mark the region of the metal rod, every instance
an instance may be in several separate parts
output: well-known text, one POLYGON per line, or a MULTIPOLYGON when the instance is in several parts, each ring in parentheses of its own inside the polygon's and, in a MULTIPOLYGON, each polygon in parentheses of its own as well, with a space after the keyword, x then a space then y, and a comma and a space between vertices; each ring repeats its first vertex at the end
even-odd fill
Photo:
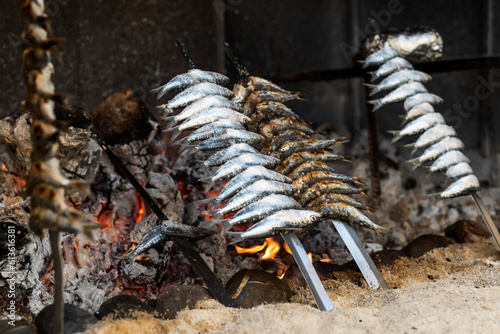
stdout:
MULTIPOLYGON (((457 59, 413 64, 415 69, 428 73, 438 73, 462 70, 477 69, 500 68, 500 56, 495 56, 457 59)), ((363 77, 368 69, 363 69, 359 67, 354 67, 352 68, 348 68, 329 70, 317 71, 304 73, 288 74, 281 75, 274 79, 274 81, 279 82, 310 81, 327 81, 339 79, 344 79, 356 77, 363 77)))
POLYGON ((233 53, 231 49, 229 44, 226 41, 224 44, 224 48, 226 53, 237 70, 240 77, 245 83, 249 81, 250 75, 247 69, 240 63, 238 59, 233 53))
POLYGON ((382 289, 386 289, 388 288, 387 284, 377 268, 375 264, 365 249, 359 238, 354 230, 350 225, 337 220, 332 220, 332 222, 354 259, 369 286, 373 290, 382 289))
POLYGON ((60 248, 59 237, 59 231, 55 230, 49 229, 49 237, 53 255, 54 271, 54 288, 55 292, 54 303, 53 334, 64 334, 64 303, 63 292, 64 288, 63 271, 60 248))
POLYGON ((482 215, 488 229, 489 230, 498 249, 500 252, 500 234, 493 221, 488 211, 477 192, 472 192, 471 195, 481 214, 482 215))
MULTIPOLYGON (((176 246, 185 256, 195 271, 203 280, 207 287, 215 298, 223 305, 229 307, 237 308, 236 304, 227 291, 213 273, 191 243, 187 240, 176 236, 170 236, 176 246)), ((129 170, 123 164, 120 160, 103 141, 94 134, 94 138, 98 144, 102 147, 113 164, 131 183, 142 198, 144 202, 156 215, 161 220, 168 220, 168 218, 154 200, 142 186, 129 170)))
POLYGON ((305 250, 294 232, 282 232, 281 235, 289 247, 296 262, 300 269, 302 274, 306 281, 314 297, 318 307, 322 311, 336 310, 318 276, 314 267, 309 259, 305 250))
MULTIPOLYGON (((377 206, 380 204, 381 189, 380 172, 380 163, 378 137, 378 127, 376 114, 373 110, 373 105, 366 103, 366 112, 368 135, 369 156, 370 164, 371 193, 371 196, 377 206)), ((366 87, 366 101, 369 97, 369 89, 370 88, 366 87)), ((368 76, 365 74, 365 81, 369 82, 368 76)))
POLYGON ((184 59, 186 63, 190 69, 195 69, 197 68, 186 47, 183 43, 178 40, 176 40, 176 45, 179 49, 182 54, 184 59))

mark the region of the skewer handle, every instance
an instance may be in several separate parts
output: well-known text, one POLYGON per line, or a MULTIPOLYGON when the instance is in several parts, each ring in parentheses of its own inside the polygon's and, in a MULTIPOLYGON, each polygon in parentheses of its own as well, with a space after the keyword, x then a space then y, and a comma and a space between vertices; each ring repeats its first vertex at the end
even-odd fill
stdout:
POLYGON ((498 250, 500 251, 500 234, 493 221, 490 215, 480 197, 477 192, 474 192, 470 194, 473 199, 485 221, 487 227, 491 234, 496 245, 498 250))
POLYGON ((318 307, 322 311, 326 311, 335 310, 335 308, 319 278, 315 269, 308 257, 307 254, 297 236, 294 232, 282 232, 281 235, 289 247, 296 262, 314 297, 318 307))
POLYGON ((387 284, 361 242, 353 228, 348 224, 346 224, 337 220, 332 220, 332 222, 354 259, 369 286, 373 290, 382 289, 386 289, 388 288, 387 284))

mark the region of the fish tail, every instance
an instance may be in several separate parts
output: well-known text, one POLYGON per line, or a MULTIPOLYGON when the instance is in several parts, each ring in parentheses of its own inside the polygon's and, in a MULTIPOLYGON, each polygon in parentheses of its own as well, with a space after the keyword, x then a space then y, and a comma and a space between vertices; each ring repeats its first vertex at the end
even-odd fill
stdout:
POLYGON ((407 161, 407 162, 411 164, 411 168, 412 172, 414 170, 421 165, 421 163, 419 159, 420 158, 414 158, 416 159, 411 159, 407 161))
POLYGON ((362 65, 362 68, 365 68, 369 66, 370 65, 365 62, 367 61, 361 60, 357 60, 356 62, 362 65))
POLYGON ((200 200, 197 202, 204 204, 210 204, 216 201, 217 199, 217 197, 210 197, 212 198, 208 198, 201 200, 200 200))
POLYGON ((164 85, 157 88, 151 90, 150 92, 154 94, 157 94, 157 99, 159 99, 165 95, 167 91, 165 85, 164 85))
POLYGON ((177 123, 175 119, 175 116, 166 116, 168 117, 163 117, 164 120, 167 121, 165 128, 168 129, 172 128, 177 123))
POLYGON ((373 105, 373 109, 372 111, 374 112, 379 109, 383 106, 383 104, 381 100, 382 99, 379 99, 375 100, 370 100, 366 102, 373 105))
POLYGON ((378 89, 378 85, 374 84, 371 84, 366 83, 362 84, 371 89, 371 92, 370 90, 369 96, 371 96, 379 92, 380 90, 378 89))
POLYGON ((391 143, 394 143, 399 140, 404 136, 402 135, 400 135, 400 131, 394 130, 392 131, 387 131, 390 133, 394 136, 392 140, 391 139, 391 143))
POLYGON ((374 231, 381 236, 383 236, 389 232, 390 232, 390 229, 383 227, 377 224, 372 224, 374 225, 373 228, 374 231))
POLYGON ((171 138, 172 140, 178 137, 182 132, 183 131, 178 130, 178 126, 174 127, 173 127, 167 130, 171 131, 174 130, 174 132, 172 134, 171 138))
POLYGON ((232 237, 232 241, 228 244, 231 245, 232 245, 239 242, 243 240, 242 233, 243 232, 224 232, 231 237, 232 237))
POLYGON ((340 137, 335 139, 334 139, 336 144, 345 143, 349 143, 350 140, 346 137, 340 137))

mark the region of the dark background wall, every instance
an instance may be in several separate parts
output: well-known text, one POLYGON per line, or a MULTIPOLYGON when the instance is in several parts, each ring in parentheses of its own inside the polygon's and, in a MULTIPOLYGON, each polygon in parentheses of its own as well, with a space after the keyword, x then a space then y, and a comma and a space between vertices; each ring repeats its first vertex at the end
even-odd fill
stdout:
MULTIPOLYGON (((238 80, 223 53, 222 42, 228 41, 237 55, 253 74, 269 78, 276 78, 295 73, 352 67, 352 61, 343 51, 347 46, 356 47, 361 36, 365 33, 368 19, 376 13, 383 16, 382 28, 394 28, 418 25, 429 25, 440 32, 444 40, 444 60, 500 54, 500 41, 495 31, 500 31, 500 3, 490 0, 397 1, 365 0, 308 1, 220 0, 197 1, 121 0, 95 1, 69 0, 46 0, 56 35, 68 39, 60 48, 62 59, 55 64, 56 72, 54 78, 58 91, 73 95, 81 106, 91 109, 111 94, 119 90, 132 89, 145 99, 152 111, 156 102, 148 91, 179 73, 185 71, 186 67, 174 44, 177 38, 186 44, 199 67, 229 73, 233 79, 238 80), (396 8, 390 16, 386 15, 391 7, 396 8)), ((429 90, 443 97, 446 103, 438 109, 444 113, 469 148, 481 148, 484 157, 489 155, 492 131, 485 131, 491 123, 498 130, 499 125, 492 118, 499 104, 500 76, 497 70, 466 70, 433 75, 433 81, 427 85, 429 90), (468 107, 472 110, 465 116, 458 114, 452 105, 470 102, 480 84, 479 76, 491 82, 494 92, 491 97, 468 107)), ((284 82, 286 88, 304 92, 309 102, 294 104, 295 109, 305 118, 318 124, 329 123, 341 134, 352 136, 365 127, 364 90, 361 79, 284 82)), ((2 0, 0 35, 0 116, 15 113, 26 92, 20 75, 21 61, 20 27, 17 1, 2 0)), ((381 135, 385 135, 386 130, 399 129, 400 104, 380 110, 378 114, 381 135)))

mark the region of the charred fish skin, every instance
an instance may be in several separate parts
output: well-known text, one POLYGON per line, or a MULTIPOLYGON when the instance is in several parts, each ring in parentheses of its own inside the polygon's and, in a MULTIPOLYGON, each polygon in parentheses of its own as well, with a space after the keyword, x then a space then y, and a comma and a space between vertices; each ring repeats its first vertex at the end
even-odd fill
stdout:
POLYGON ((266 124, 260 127, 260 133, 268 139, 272 138, 274 134, 286 130, 296 130, 305 133, 309 135, 314 134, 314 130, 311 129, 306 125, 293 119, 294 118, 277 118, 270 121, 266 124))
POLYGON ((244 115, 249 116, 253 113, 255 106, 260 103, 265 102, 273 101, 280 102, 285 102, 294 100, 298 100, 302 99, 301 95, 297 93, 286 92, 286 93, 281 92, 277 91, 255 91, 250 94, 246 101, 244 105, 243 110, 244 115))
POLYGON ((355 187, 343 182, 331 180, 326 181, 321 181, 316 183, 305 191, 300 197, 300 204, 304 206, 310 202, 324 194, 330 193, 346 195, 351 194, 364 194, 364 190, 355 187))
POLYGON ((292 171, 286 175, 292 179, 294 181, 298 178, 308 173, 315 171, 323 171, 327 172, 336 173, 334 169, 326 164, 326 163, 319 161, 310 160, 302 163, 292 171))
POLYGON ((388 230, 374 223, 367 217, 354 207, 343 203, 339 202, 337 203, 325 203, 321 204, 313 209, 321 214, 323 218, 340 219, 338 220, 346 221, 352 224, 357 224, 371 229, 375 231, 380 234, 384 233, 388 230))
POLYGON ((268 216, 269 216, 278 211, 290 209, 302 209, 299 203, 289 196, 277 194, 271 194, 255 202, 250 204, 242 209, 235 215, 232 218, 220 221, 223 225, 223 232, 225 232, 236 225, 253 223, 263 219, 268 216))
POLYGON ((329 151, 307 151, 303 152, 298 152, 291 155, 280 164, 275 170, 286 175, 293 170, 298 166, 304 162, 313 160, 314 161, 349 161, 349 160, 339 155, 333 153, 329 151))
POLYGON ((169 91, 179 89, 183 89, 190 86, 205 82, 215 83, 221 85, 225 84, 229 82, 229 78, 221 74, 214 72, 204 71, 197 69, 192 69, 185 73, 176 76, 167 83, 157 88, 150 91, 157 94, 157 99, 159 99, 163 96, 169 91))
POLYGON ((306 209, 311 210, 317 207, 322 204, 327 203, 343 203, 349 206, 351 206, 361 210, 364 210, 372 213, 372 209, 366 205, 346 195, 333 193, 327 193, 308 203, 305 207, 306 209))
POLYGON ((271 143, 268 149, 268 150, 272 152, 277 150, 283 145, 287 142, 292 141, 304 140, 311 139, 311 136, 303 132, 296 130, 285 130, 280 134, 276 136, 275 136, 271 139, 271 143))
POLYGON ((298 194, 302 193, 315 183, 323 181, 338 181, 346 183, 358 183, 359 179, 347 176, 343 174, 321 171, 312 171, 295 179, 292 184, 299 189, 298 194))
POLYGON ((243 240, 272 237, 279 234, 280 232, 294 230, 299 231, 304 229, 309 225, 317 222, 321 219, 321 215, 313 211, 301 210, 286 210, 282 211, 279 211, 265 218, 257 224, 254 225, 245 232, 226 232, 230 235, 234 237, 232 244, 239 242, 243 240))
POLYGON ((306 151, 312 151, 323 150, 331 146, 333 146, 339 143, 344 143, 349 141, 344 137, 341 138, 321 140, 317 139, 306 140, 294 141, 285 142, 277 151, 282 159, 285 159, 294 153, 306 151))

